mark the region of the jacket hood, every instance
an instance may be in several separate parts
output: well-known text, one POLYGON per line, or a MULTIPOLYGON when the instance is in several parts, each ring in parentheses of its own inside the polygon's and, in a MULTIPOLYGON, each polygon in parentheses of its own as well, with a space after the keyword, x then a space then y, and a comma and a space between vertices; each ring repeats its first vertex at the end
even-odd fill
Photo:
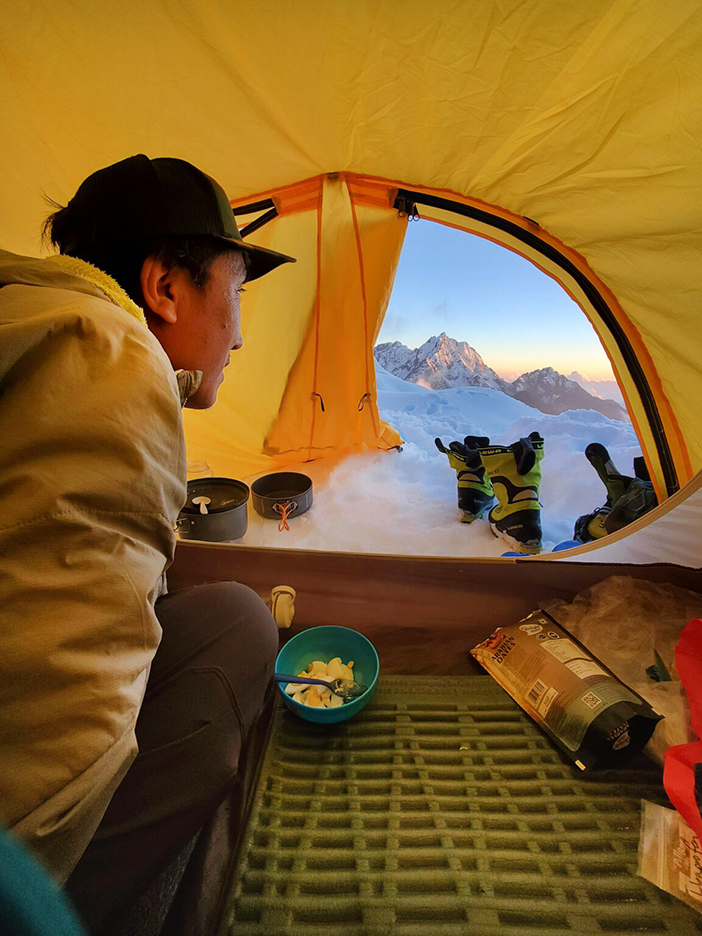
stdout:
POLYGON ((23 256, 0 249, 0 286, 11 285, 27 285, 66 289, 104 298, 105 294, 99 287, 81 276, 63 269, 52 256, 44 259, 23 256))
POLYGON ((130 314, 147 327, 147 322, 143 311, 114 279, 103 271, 89 263, 79 258, 58 254, 42 259, 19 256, 5 251, 0 251, 0 286, 14 284, 60 288, 106 299, 130 314))

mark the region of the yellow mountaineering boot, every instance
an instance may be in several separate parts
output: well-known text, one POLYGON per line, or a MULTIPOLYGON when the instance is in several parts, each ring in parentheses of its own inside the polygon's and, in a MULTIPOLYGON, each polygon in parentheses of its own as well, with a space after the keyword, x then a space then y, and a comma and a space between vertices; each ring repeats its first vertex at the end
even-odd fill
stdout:
POLYGON ((489 521, 493 533, 507 542, 514 550, 527 554, 540 553, 542 546, 542 535, 539 496, 541 473, 540 463, 544 453, 544 440, 536 431, 509 446, 489 446, 480 448, 480 456, 498 501, 489 514, 489 521))
MULTIPOLYGON (((584 451, 589 462, 595 468, 607 491, 606 503, 589 514, 583 515, 576 520, 574 530, 574 539, 584 543, 601 538, 620 529, 657 506, 657 499, 649 478, 623 476, 618 470, 605 446, 599 443, 590 443, 584 451)), ((636 474, 637 460, 634 464, 636 474)))
POLYGON ((447 455, 450 467, 456 471, 458 491, 458 505, 461 521, 468 523, 480 518, 495 502, 494 493, 481 460, 479 447, 488 445, 490 440, 486 437, 465 436, 463 443, 452 441, 447 450, 439 438, 434 439, 438 450, 447 455))

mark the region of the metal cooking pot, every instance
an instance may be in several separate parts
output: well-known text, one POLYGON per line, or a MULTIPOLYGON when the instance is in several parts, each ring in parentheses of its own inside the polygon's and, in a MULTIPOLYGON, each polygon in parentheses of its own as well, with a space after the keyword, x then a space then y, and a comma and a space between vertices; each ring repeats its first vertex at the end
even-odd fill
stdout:
POLYGON ((176 530, 182 538, 215 542, 231 541, 243 537, 247 530, 247 505, 249 497, 249 487, 244 483, 233 478, 196 478, 187 483, 187 500, 180 513, 176 525, 176 530))
POLYGON ((253 506, 258 513, 265 518, 281 520, 301 515, 311 507, 313 499, 312 482, 307 475, 295 472, 278 472, 263 476, 252 483, 251 488, 253 506))

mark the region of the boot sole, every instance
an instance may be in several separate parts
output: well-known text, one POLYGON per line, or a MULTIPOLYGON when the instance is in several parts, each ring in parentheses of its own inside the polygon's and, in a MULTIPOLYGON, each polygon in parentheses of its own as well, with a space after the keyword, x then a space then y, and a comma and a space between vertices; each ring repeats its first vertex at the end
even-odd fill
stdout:
POLYGON ((504 541, 515 551, 519 552, 526 555, 535 555, 541 553, 543 548, 541 541, 530 541, 523 543, 497 529, 494 524, 490 523, 490 529, 495 537, 504 541))

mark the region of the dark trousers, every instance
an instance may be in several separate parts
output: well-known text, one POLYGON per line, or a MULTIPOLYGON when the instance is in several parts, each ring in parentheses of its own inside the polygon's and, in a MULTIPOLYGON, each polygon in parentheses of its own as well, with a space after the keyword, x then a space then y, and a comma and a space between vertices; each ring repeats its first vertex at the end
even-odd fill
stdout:
POLYGON ((164 633, 154 660, 136 727, 139 753, 117 790, 92 841, 67 882, 66 891, 91 934, 110 934, 136 901, 206 825, 232 789, 246 739, 261 712, 266 691, 271 680, 278 644, 277 628, 264 602, 250 589, 237 583, 227 582, 192 587, 159 598, 155 608, 164 633))

